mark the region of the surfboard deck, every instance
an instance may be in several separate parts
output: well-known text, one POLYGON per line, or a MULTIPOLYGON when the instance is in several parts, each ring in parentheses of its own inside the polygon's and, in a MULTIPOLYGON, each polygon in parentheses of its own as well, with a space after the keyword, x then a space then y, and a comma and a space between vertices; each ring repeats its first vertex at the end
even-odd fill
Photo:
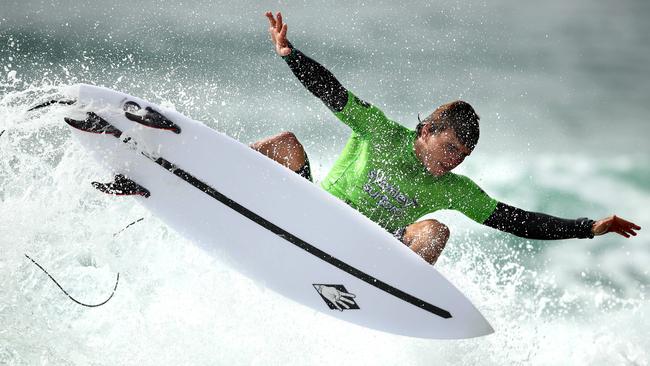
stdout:
POLYGON ((467 338, 491 334, 493 329, 471 302, 436 270, 379 226, 341 201, 291 171, 235 140, 177 112, 120 92, 79 83, 67 89, 66 94, 77 102, 70 107, 70 118, 85 119, 90 111, 121 133, 93 133, 72 127, 73 134, 111 174, 120 174, 145 188, 151 194, 147 197, 137 196, 133 198, 170 226, 208 252, 259 283, 299 303, 340 319, 378 330, 412 337, 446 339, 467 338), (176 127, 156 128, 156 113, 176 127), (133 114, 142 115, 139 121, 133 114))

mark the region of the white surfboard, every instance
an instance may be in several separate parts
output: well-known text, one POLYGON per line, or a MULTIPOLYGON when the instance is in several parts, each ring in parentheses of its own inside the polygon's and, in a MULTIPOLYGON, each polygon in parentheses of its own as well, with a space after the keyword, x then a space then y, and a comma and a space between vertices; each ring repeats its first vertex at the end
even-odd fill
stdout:
POLYGON ((77 102, 69 108, 70 118, 84 119, 90 111, 114 127, 120 133, 108 134, 91 133, 73 128, 73 133, 98 161, 115 174, 121 174, 148 189, 150 197, 134 196, 137 201, 170 226, 216 257, 223 260, 259 283, 299 303, 340 319, 378 330, 414 337, 448 339, 476 337, 492 333, 493 329, 467 298, 430 265, 375 223, 322 189, 243 144, 179 113, 110 89, 81 84, 69 88, 66 94, 77 102), (176 125, 168 130, 149 127, 126 118, 125 108, 133 111, 139 107, 141 115, 148 106, 176 125))

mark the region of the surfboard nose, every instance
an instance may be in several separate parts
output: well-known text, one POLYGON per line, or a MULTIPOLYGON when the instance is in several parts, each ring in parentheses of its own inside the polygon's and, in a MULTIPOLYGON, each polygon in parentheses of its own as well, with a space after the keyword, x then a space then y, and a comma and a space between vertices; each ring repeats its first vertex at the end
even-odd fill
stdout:
POLYGON ((483 316, 479 311, 475 309, 476 315, 470 322, 464 322, 464 324, 472 324, 457 335, 459 336, 453 338, 459 339, 463 339, 480 337, 489 335, 495 332, 494 328, 491 325, 483 316))

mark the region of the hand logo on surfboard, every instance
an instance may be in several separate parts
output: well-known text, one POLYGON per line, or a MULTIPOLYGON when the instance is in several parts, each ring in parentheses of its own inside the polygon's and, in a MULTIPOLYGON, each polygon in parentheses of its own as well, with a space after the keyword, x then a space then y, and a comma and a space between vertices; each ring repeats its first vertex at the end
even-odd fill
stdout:
POLYGON ((357 296, 348 292, 346 288, 342 285, 313 284, 314 287, 325 301, 330 308, 331 309, 336 309, 342 312, 344 310, 360 309, 354 299, 357 296))

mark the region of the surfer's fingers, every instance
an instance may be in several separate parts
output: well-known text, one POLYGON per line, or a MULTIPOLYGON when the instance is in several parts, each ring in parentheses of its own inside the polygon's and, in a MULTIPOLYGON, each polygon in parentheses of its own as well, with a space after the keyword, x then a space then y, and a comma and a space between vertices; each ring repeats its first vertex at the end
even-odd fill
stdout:
POLYGON ((276 25, 276 22, 273 16, 272 12, 269 11, 265 14, 268 19, 269 19, 270 25, 273 29, 276 25))
POLYGON ((618 229, 617 232, 622 235, 629 238, 630 236, 627 231, 622 229, 618 229))
POLYGON ((625 232, 621 230, 617 230, 616 233, 625 237, 628 238, 631 236, 629 235, 625 232))
POLYGON ((276 29, 279 33, 282 29, 283 24, 282 17, 282 16, 280 12, 278 12, 276 16, 277 20, 276 25, 276 29))
POLYGON ((624 220, 624 223, 625 227, 629 229, 640 230, 641 228, 637 225, 629 221, 624 220))
POLYGON ((621 232, 629 234, 636 236, 635 228, 637 230, 638 226, 630 222, 620 219, 623 221, 616 225, 614 230, 618 232, 621 232))
POLYGON ((622 229, 629 232, 633 232, 636 230, 638 230, 636 225, 631 223, 626 223, 625 225, 621 225, 622 229))
POLYGON ((341 296, 345 296, 349 297, 354 298, 357 296, 351 293, 343 292, 341 292, 341 296))
POLYGON ((633 229, 638 230, 642 229, 639 226, 632 222, 624 219, 620 217, 614 215, 614 220, 619 222, 619 225, 623 226, 624 228, 628 229, 632 228, 633 229))
POLYGON ((280 32, 280 40, 286 43, 286 37, 288 25, 286 24, 284 24, 281 31, 280 32))

